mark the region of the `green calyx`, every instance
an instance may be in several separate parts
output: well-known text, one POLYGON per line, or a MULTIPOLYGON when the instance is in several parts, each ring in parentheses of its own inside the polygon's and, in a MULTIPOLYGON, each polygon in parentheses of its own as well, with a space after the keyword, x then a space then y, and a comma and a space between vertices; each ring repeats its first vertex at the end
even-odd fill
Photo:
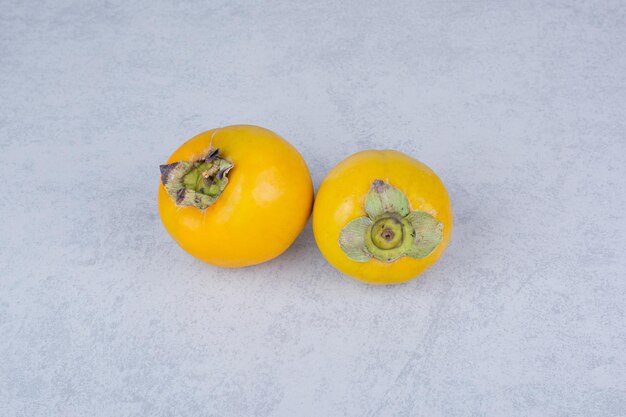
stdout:
POLYGON ((204 158, 194 161, 181 161, 160 166, 161 180, 168 195, 180 206, 191 206, 203 210, 207 208, 214 203, 224 190, 228 182, 227 174, 233 168, 234 164, 219 156, 219 149, 210 149, 204 158))
POLYGON ((372 185, 365 199, 365 209, 367 216, 360 217, 347 224, 341 232, 339 242, 340 246, 348 258, 357 262, 366 262, 372 258, 387 262, 393 262, 401 257, 406 256, 418 259, 426 257, 435 250, 443 238, 443 225, 431 215, 422 211, 411 211, 407 198, 400 190, 380 180, 375 180, 372 185))

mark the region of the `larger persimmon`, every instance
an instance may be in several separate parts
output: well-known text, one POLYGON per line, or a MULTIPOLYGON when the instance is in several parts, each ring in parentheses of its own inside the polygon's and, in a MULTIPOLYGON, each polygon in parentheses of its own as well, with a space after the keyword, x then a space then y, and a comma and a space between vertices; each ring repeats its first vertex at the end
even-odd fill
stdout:
POLYGON ((161 168, 161 181, 158 192, 158 206, 161 219, 168 232, 185 251, 210 264, 225 267, 241 267, 261 263, 277 257, 291 245, 305 225, 310 215, 313 199, 313 187, 309 171, 304 160, 295 148, 282 138, 269 130, 251 125, 234 125, 204 132, 192 138, 175 151, 161 168))

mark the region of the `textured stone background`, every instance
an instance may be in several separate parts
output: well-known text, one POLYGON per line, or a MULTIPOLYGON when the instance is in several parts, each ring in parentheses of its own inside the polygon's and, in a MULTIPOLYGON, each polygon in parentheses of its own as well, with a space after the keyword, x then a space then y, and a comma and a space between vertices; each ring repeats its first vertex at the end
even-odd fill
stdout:
POLYGON ((621 1, 302 1, 298 2, 178 1, 109 2, 0 0, 0 416, 263 416, 626 416, 626 190, 626 4, 621 1), (239 270, 217 270, 189 257, 166 235, 156 212, 157 168, 182 141, 205 129, 241 122, 264 125, 294 142, 308 161, 316 186, 335 163, 361 148, 394 148, 415 156, 436 170, 449 188, 455 212, 454 240, 441 261, 418 280, 396 287, 368 287, 338 274, 317 252, 309 225, 287 254, 265 265, 239 270))

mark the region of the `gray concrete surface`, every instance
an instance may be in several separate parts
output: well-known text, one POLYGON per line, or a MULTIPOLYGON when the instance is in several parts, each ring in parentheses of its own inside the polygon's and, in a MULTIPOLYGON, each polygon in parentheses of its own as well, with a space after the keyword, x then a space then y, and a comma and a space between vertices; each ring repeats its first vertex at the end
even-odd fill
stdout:
POLYGON ((626 416, 626 218, 626 4, 621 1, 305 1, 108 2, 0 0, 0 417, 65 416, 306 416, 626 416), (396 287, 369 287, 344 277, 330 267, 317 251, 309 225, 286 255, 261 266, 239 270, 218 270, 195 260, 176 247, 159 222, 155 200, 159 166, 181 142, 203 130, 234 123, 255 123, 279 132, 299 148, 309 164, 316 186, 333 165, 358 149, 393 148, 411 154, 436 170, 449 188, 456 220, 452 243, 441 261, 418 280, 396 287))

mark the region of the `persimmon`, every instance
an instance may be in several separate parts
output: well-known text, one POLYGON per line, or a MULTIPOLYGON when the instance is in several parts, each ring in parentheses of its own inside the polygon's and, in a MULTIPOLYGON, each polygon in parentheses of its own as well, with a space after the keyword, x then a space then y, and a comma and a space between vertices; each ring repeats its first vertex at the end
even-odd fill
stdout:
POLYGON ((207 131, 192 138, 177 149, 161 167, 161 180, 158 192, 158 208, 163 225, 175 241, 188 253, 210 264, 223 267, 241 267, 261 263, 277 257, 291 245, 305 225, 310 215, 313 201, 313 187, 310 174, 304 159, 294 147, 272 131, 252 125, 234 125, 207 131))
POLYGON ((376 151, 370 150, 357 153, 347 158, 332 169, 320 185, 313 210, 313 230, 315 239, 322 254, 336 269, 352 277, 370 284, 393 284, 408 281, 421 273, 437 261, 448 244, 452 229, 452 212, 450 200, 445 187, 436 174, 424 164, 402 153, 391 150, 376 151))

